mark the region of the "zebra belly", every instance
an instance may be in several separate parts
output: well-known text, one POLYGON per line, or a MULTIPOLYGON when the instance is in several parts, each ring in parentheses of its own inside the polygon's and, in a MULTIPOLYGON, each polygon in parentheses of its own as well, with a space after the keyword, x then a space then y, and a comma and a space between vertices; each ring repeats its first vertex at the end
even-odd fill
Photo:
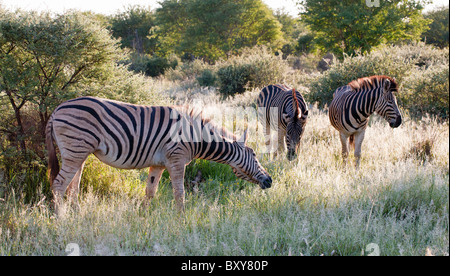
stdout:
POLYGON ((99 160, 108 165, 116 168, 125 169, 141 169, 146 168, 152 166, 165 166, 165 156, 161 149, 153 153, 150 153, 146 159, 142 161, 142 160, 138 163, 131 160, 124 163, 123 161, 123 157, 116 160, 116 157, 111 154, 106 154, 106 153, 101 145, 98 150, 94 154, 99 160))

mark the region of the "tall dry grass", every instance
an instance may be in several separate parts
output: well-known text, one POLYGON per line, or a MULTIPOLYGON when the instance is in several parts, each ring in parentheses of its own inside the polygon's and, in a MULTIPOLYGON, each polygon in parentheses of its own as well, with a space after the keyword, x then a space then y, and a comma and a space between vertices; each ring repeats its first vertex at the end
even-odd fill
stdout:
MULTIPOLYGON (((330 126, 326 112, 312 107, 297 162, 288 162, 283 154, 272 161, 263 155, 261 162, 274 179, 273 188, 264 191, 254 185, 236 178, 228 166, 201 160, 194 161, 187 169, 186 184, 190 184, 200 169, 203 176, 197 189, 186 189, 186 213, 176 213, 169 176, 164 173, 156 196, 148 206, 143 205, 145 181, 148 174, 146 170, 127 171, 110 168, 92 157, 88 160, 82 181, 81 210, 75 211, 69 208, 61 218, 56 219, 49 203, 44 199, 30 206, 19 199, 0 200, 0 255, 66 255, 67 244, 76 243, 83 255, 368 255, 370 244, 377 244, 381 255, 449 255, 449 140, 449 125, 427 117, 420 121, 407 120, 397 129, 392 129, 379 117, 372 117, 363 145, 361 167, 357 172, 352 166, 344 170, 340 153, 341 149, 337 132, 330 126)), ((257 94, 256 89, 223 103, 215 90, 190 90, 188 97, 174 86, 167 89, 177 90, 178 97, 172 97, 174 102, 193 102, 207 114, 229 111, 240 106, 251 106, 257 94)), ((251 138, 249 145, 261 154, 265 144, 255 124, 249 124, 251 138)), ((225 125, 229 130, 235 125, 244 125, 243 118, 237 117, 238 122, 226 121, 225 125)))

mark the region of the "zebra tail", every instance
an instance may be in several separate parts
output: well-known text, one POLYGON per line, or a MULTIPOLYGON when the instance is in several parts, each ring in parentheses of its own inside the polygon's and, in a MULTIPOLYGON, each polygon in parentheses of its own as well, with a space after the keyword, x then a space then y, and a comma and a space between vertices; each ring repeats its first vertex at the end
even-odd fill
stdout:
POLYGON ((57 156, 52 133, 53 131, 53 123, 51 117, 47 124, 46 131, 46 145, 48 156, 48 174, 50 182, 50 186, 52 187, 54 181, 58 174, 60 169, 57 156))
POLYGON ((355 148, 354 135, 350 135, 349 139, 350 147, 353 151, 355 148))

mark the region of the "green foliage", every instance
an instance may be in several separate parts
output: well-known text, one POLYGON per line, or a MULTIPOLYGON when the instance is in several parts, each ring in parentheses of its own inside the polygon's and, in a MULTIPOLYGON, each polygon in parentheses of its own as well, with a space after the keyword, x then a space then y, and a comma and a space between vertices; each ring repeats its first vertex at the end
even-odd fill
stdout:
POLYGON ((288 62, 280 56, 276 56, 271 53, 268 48, 263 46, 259 47, 245 49, 241 55, 233 57, 226 61, 221 62, 217 64, 218 69, 217 74, 218 75, 219 91, 226 96, 244 92, 246 88, 254 88, 259 87, 261 88, 272 83, 276 83, 281 81, 288 70, 288 62))
POLYGON ((201 75, 196 78, 197 81, 200 86, 214 86, 216 81, 216 77, 213 71, 209 69, 205 69, 201 74, 201 75))
POLYGON ((281 29, 283 36, 284 41, 281 50, 285 59, 289 55, 291 55, 299 53, 298 41, 299 37, 303 35, 306 31, 305 24, 296 18, 290 15, 286 10, 282 9, 277 9, 274 14, 277 19, 280 23, 282 27, 281 29))
POLYGON ((246 0, 242 1, 222 0, 187 0, 177 1, 169 0, 161 3, 161 7, 156 12, 158 27, 155 31, 155 35, 160 41, 160 52, 166 54, 173 51, 178 54, 189 53, 201 58, 209 62, 214 62, 221 58, 227 58, 236 53, 242 48, 265 44, 276 45, 281 35, 281 27, 269 8, 260 0, 246 0))
POLYGON ((372 48, 385 43, 389 43, 406 40, 418 40, 422 32, 426 29, 430 21, 423 18, 422 10, 427 1, 417 0, 409 0, 377 1, 380 3, 379 7, 368 7, 365 0, 332 0, 328 1, 314 0, 303 0, 298 3, 302 6, 301 18, 310 28, 314 32, 315 38, 315 43, 325 52, 331 52, 341 58, 342 54, 353 55, 358 51, 362 53, 370 52, 372 48))
POLYGON ((130 64, 129 69, 137 73, 142 73, 147 76, 154 77, 162 75, 170 68, 174 69, 178 64, 178 60, 175 58, 171 58, 159 57, 155 55, 151 56, 144 54, 136 54, 131 54, 130 64))
POLYGON ((449 6, 447 5, 446 7, 442 7, 428 12, 424 15, 425 18, 432 20, 431 24, 429 25, 429 29, 425 31, 422 35, 422 40, 425 40, 426 42, 442 48, 449 46, 449 6))
POLYGON ((297 51, 301 53, 308 53, 312 52, 315 48, 314 39, 315 38, 313 34, 311 33, 305 33, 298 38, 297 43, 297 51))
POLYGON ((153 54, 156 49, 156 39, 154 38, 148 37, 150 31, 155 25, 153 12, 148 8, 147 8, 136 5, 134 6, 129 6, 125 11, 116 14, 110 19, 111 29, 113 37, 120 39, 121 45, 124 48, 130 48, 140 54, 148 53, 149 54, 153 54))
POLYGON ((115 61, 122 56, 117 46, 116 41, 111 39, 107 31, 101 27, 90 17, 76 12, 53 16, 48 13, 29 13, 18 11, 14 13, 5 11, 0 14, 0 95, 8 98, 9 104, 1 107, 1 112, 14 113, 14 120, 3 127, 5 131, 16 133, 23 153, 26 149, 26 144, 24 140, 26 135, 22 114, 25 107, 38 111, 40 135, 42 139, 47 120, 52 110, 62 101, 80 94, 75 89, 77 84, 100 78, 108 65, 113 66, 115 61))
POLYGON ((317 102, 322 106, 330 103, 332 99, 334 91, 339 87, 347 84, 351 81, 362 77, 374 75, 387 75, 396 79, 400 86, 400 91, 397 97, 402 108, 407 109, 416 114, 421 114, 427 112, 445 117, 448 117, 448 106, 449 102, 448 97, 449 92, 448 81, 448 62, 449 54, 448 49, 439 50, 429 45, 422 43, 416 43, 400 46, 390 46, 380 49, 369 54, 358 55, 353 57, 345 56, 343 60, 331 65, 330 69, 308 84, 310 91, 305 97, 310 102, 317 102))
POLYGON ((251 65, 247 64, 237 64, 235 65, 228 65, 219 69, 217 73, 220 88, 219 90, 222 95, 227 96, 233 95, 237 93, 241 93, 245 92, 245 85, 251 81, 250 75, 251 65))
POLYGON ((449 114, 449 69, 448 64, 440 64, 425 70, 415 70, 406 81, 405 79, 403 90, 400 96, 403 105, 414 115, 421 115, 427 113, 437 115, 443 118, 448 118, 449 114))

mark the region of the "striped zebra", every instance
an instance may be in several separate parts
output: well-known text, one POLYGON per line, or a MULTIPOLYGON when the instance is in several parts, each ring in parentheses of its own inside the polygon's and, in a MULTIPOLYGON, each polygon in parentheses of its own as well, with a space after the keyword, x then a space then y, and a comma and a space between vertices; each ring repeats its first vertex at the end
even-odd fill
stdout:
POLYGON ((77 198, 81 175, 86 158, 92 153, 101 161, 113 167, 125 169, 139 169, 149 167, 149 175, 146 188, 146 195, 149 200, 155 195, 163 170, 167 169, 171 178, 175 200, 179 209, 184 209, 184 180, 185 166, 196 158, 210 160, 230 165, 237 176, 243 179, 260 185, 262 189, 269 188, 272 182, 271 178, 256 158, 252 149, 246 146, 247 134, 246 130, 241 139, 221 128, 215 126, 208 120, 202 117, 201 113, 196 113, 180 107, 150 106, 136 105, 92 97, 82 97, 64 102, 56 108, 49 119, 46 129, 46 144, 49 156, 50 181, 55 198, 56 213, 66 191, 74 204, 78 207, 77 198), (54 143, 59 147, 61 158, 61 168, 60 170, 54 143))
POLYGON ((286 150, 285 141, 288 148, 287 157, 290 161, 296 158, 300 143, 301 138, 303 134, 307 120, 308 114, 308 108, 301 94, 293 89, 284 85, 277 84, 264 87, 260 93, 257 101, 258 109, 258 117, 262 124, 266 142, 266 146, 270 148, 270 129, 278 131, 278 148, 274 155, 276 156, 278 151, 282 151, 286 150))
POLYGON ((361 155, 361 146, 364 138, 369 116, 375 112, 382 116, 389 124, 393 128, 399 127, 402 121, 402 117, 398 107, 394 92, 398 92, 398 85, 395 79, 385 76, 372 76, 358 79, 351 82, 347 85, 339 88, 334 92, 332 101, 329 108, 329 118, 332 125, 339 131, 342 148, 342 153, 345 165, 347 162, 350 140, 350 146, 354 147, 354 153, 356 160, 356 167, 359 167, 361 155))

